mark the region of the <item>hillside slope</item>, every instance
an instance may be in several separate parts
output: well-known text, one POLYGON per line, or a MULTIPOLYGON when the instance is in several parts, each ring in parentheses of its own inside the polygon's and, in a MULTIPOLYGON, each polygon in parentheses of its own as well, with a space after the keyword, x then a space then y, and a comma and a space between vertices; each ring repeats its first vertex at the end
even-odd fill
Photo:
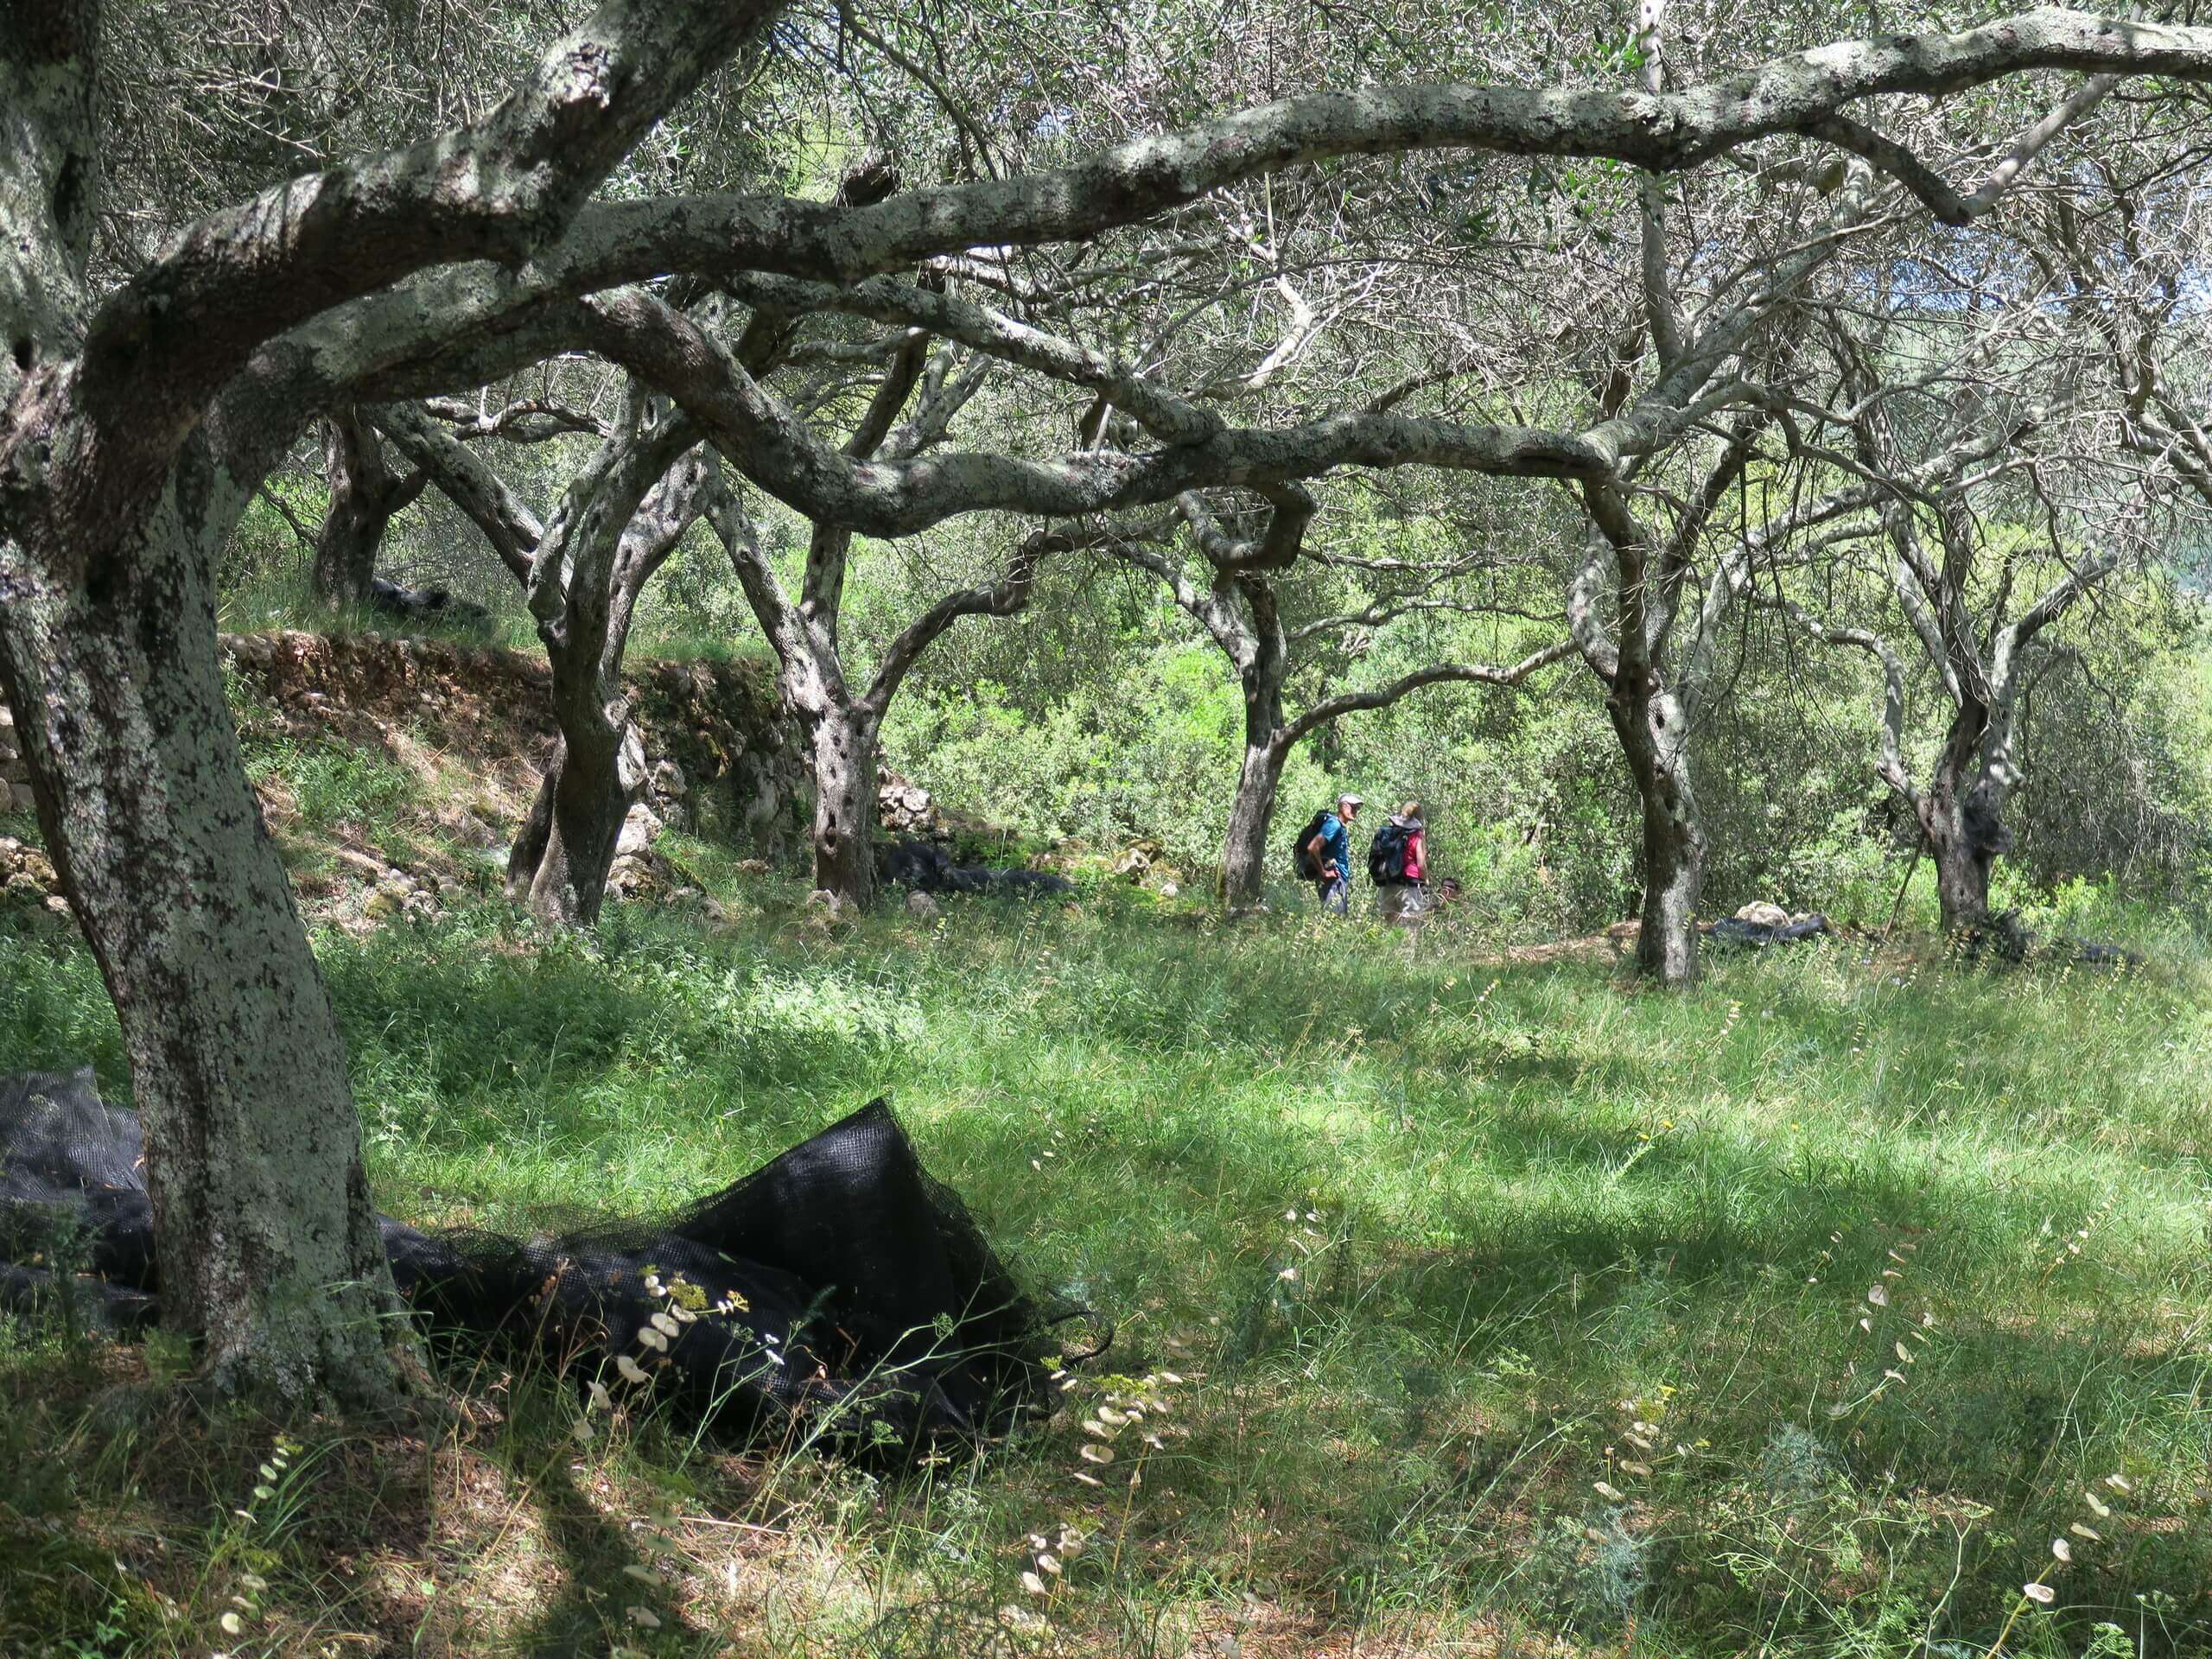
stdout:
MULTIPOLYGON (((445 641, 288 632, 223 636, 232 706, 249 768, 305 908, 318 919, 359 925, 397 912, 433 911, 450 888, 478 889, 497 884, 506 846, 529 804, 556 741, 547 664, 524 653, 445 641)), ((810 794, 800 750, 766 673, 755 664, 696 661, 640 664, 626 683, 640 712, 652 781, 613 883, 620 896, 683 883, 649 843, 664 824, 740 857, 780 861, 804 849, 810 794)), ((41 852, 26 772, 8 709, 0 704, 0 899, 65 920, 51 864, 41 852)))

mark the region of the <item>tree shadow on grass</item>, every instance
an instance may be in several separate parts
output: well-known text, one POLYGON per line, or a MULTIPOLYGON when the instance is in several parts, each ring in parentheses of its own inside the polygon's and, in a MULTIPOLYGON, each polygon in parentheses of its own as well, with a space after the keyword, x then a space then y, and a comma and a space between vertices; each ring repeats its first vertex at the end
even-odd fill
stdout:
POLYGON ((560 1595, 511 1636, 512 1650, 536 1659, 601 1659, 610 1642, 635 1630, 626 1610, 643 1607, 659 1620, 655 1643, 673 1641, 695 1649, 703 1642, 703 1635, 680 1615, 668 1599, 625 1569, 652 1570, 652 1564, 634 1545, 628 1529, 601 1510, 579 1484, 575 1465, 558 1446, 518 1437, 505 1437, 489 1455, 514 1484, 530 1495, 563 1568, 560 1595))

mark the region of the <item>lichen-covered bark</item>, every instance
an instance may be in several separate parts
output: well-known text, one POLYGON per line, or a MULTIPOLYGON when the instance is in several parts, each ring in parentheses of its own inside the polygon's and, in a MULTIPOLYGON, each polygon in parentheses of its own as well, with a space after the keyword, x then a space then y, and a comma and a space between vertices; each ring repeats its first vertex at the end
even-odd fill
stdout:
POLYGON ((1991 737, 1992 710, 1969 693, 1955 712, 1927 788, 1912 801, 1936 868, 1941 925, 1946 933, 1985 924, 1989 918, 1989 891, 1994 861, 2011 844, 2001 816, 2006 789, 1985 762, 1985 749, 1991 737))
POLYGON ((1248 736, 1224 839, 1222 886, 1224 904, 1232 910, 1254 906, 1264 899, 1270 840, 1282 772, 1288 751, 1272 743, 1253 743, 1248 736))
POLYGON ((555 768, 548 774, 539 798, 545 803, 545 836, 527 889, 527 906, 541 920, 569 926, 588 926, 598 919, 623 822, 644 788, 645 777, 642 743, 633 721, 626 718, 608 741, 607 732, 595 730, 588 744, 563 741, 555 768))
POLYGON ((0 549, 0 670, 31 769, 45 836, 118 1012, 143 1123, 164 1318, 201 1340, 207 1373, 220 1388, 296 1402, 327 1395, 352 1407, 388 1403, 397 1387, 391 1349, 404 1332, 368 1194, 342 1040, 278 857, 245 775, 220 679, 207 569, 240 496, 197 445, 188 446, 162 497, 141 521, 101 523, 49 510, 17 516, 0 549))
POLYGON ((874 903, 875 890, 874 849, 877 794, 877 730, 871 718, 850 708, 832 702, 815 711, 801 710, 812 760, 816 793, 813 836, 815 887, 833 893, 849 907, 865 909, 874 903))
POLYGON ((325 453, 330 504, 317 537, 312 569, 312 587, 316 598, 329 607, 357 606, 366 601, 378 554, 391 519, 415 499, 423 484, 420 472, 398 475, 386 464, 376 431, 348 408, 330 416, 325 453))
POLYGON ((1688 984, 1699 976, 1697 918, 1707 844, 1689 781, 1686 722, 1677 701, 1643 676, 1618 674, 1607 696, 1607 711, 1638 792, 1644 882, 1636 962, 1638 972, 1669 985, 1688 984))
MULTIPOLYGON (((317 342, 275 343, 287 331, 325 319, 361 360, 390 361, 398 337, 359 313, 330 316, 421 271, 478 257, 514 264, 558 239, 578 207, 664 111, 767 22, 773 3, 728 5, 611 0, 550 49, 481 120, 410 147, 302 174, 190 226, 124 285, 95 299, 87 276, 100 173, 97 0, 0 3, 0 665, 51 854, 117 1007, 142 1116, 164 1319, 200 1339, 210 1379, 235 1391, 380 1406, 397 1387, 392 1344, 404 1337, 367 1192, 342 1042, 279 860, 245 779, 218 667, 211 569, 247 495, 307 417, 350 394, 317 342)), ((467 348, 465 321, 416 315, 449 347, 467 348)))
POLYGON ((1244 748, 1224 840, 1222 877, 1222 902, 1231 911, 1259 905, 1265 897, 1268 845, 1281 776, 1294 741, 1285 730, 1284 686, 1289 666, 1287 640, 1271 594, 1264 582, 1254 576, 1243 582, 1251 621, 1243 629, 1217 595, 1208 595, 1208 608, 1214 610, 1218 645, 1224 638, 1236 647, 1230 655, 1238 672, 1244 708, 1244 748))
POLYGON ((1707 843, 1691 783, 1689 702, 1701 690, 1694 671, 1687 685, 1673 683, 1657 659, 1679 609, 1678 584, 1668 574, 1687 571, 1688 537, 1681 527, 1655 560, 1648 531, 1627 507, 1625 493, 1609 486, 1585 492, 1592 522, 1589 551, 1568 598, 1570 627, 1586 663, 1605 688, 1607 715, 1639 798, 1644 884, 1636 962, 1638 973, 1669 985, 1688 985, 1700 974, 1696 918, 1707 843), (1609 637, 1598 616, 1597 595, 1602 587, 1611 587, 1617 613, 1615 632, 1609 637))

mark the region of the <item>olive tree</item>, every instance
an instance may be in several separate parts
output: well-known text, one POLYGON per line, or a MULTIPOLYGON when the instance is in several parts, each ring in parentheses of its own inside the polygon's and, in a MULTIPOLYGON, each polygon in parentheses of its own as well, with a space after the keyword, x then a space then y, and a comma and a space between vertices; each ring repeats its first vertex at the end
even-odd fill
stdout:
POLYGON ((0 21, 0 661, 48 847, 117 1007, 143 1116, 165 1307, 224 1386, 377 1402, 395 1387, 391 1284, 379 1251, 340 1037, 279 860, 244 772, 218 666, 210 569, 259 480, 308 423, 333 410, 421 398, 491 383, 562 351, 595 351, 671 404, 747 483, 836 531, 896 537, 968 512, 1065 520, 1161 504, 1190 489, 1287 485, 1344 467, 1424 466, 1606 484, 1651 435, 1635 418, 1564 431, 1353 405, 1255 425, 1179 418, 1115 354, 1030 334, 910 278, 970 250, 1075 243, 1174 215, 1218 189, 1332 160, 1439 150, 1603 157, 1668 174, 1785 136, 1859 153, 1953 219, 1973 208, 1906 144, 1878 130, 1904 107, 2032 69, 2212 79, 2212 31, 2042 10, 1967 30, 1827 44, 1670 90, 1433 81, 1319 91, 1088 149, 1054 166, 931 183, 860 206, 755 190, 601 192, 616 168, 716 67, 760 41, 776 8, 744 0, 610 0, 520 69, 505 98, 401 144, 315 163, 200 213, 127 276, 94 268, 106 156, 99 0, 9 0, 0 21), (1147 401, 1169 420, 1141 448, 1033 454, 942 449, 904 459, 849 454, 817 433, 661 286, 665 277, 787 279, 823 290, 831 308, 893 308, 939 338, 1106 387, 1134 414, 1147 401))

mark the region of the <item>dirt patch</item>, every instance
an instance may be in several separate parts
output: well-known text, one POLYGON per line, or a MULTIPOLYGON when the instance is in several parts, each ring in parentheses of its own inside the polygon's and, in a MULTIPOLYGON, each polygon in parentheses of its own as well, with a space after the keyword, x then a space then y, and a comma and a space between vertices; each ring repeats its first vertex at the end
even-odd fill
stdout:
MULTIPOLYGON (((224 636, 223 649, 238 688, 233 705, 270 825, 283 842, 301 898, 319 918, 356 928, 434 910, 456 888, 480 889, 497 881, 500 853, 525 812, 557 743, 548 665, 526 653, 442 641, 287 632, 224 636)), ((767 674, 757 665, 700 662, 645 664, 626 679, 645 737, 652 820, 772 860, 787 855, 802 837, 807 779, 767 674)))

